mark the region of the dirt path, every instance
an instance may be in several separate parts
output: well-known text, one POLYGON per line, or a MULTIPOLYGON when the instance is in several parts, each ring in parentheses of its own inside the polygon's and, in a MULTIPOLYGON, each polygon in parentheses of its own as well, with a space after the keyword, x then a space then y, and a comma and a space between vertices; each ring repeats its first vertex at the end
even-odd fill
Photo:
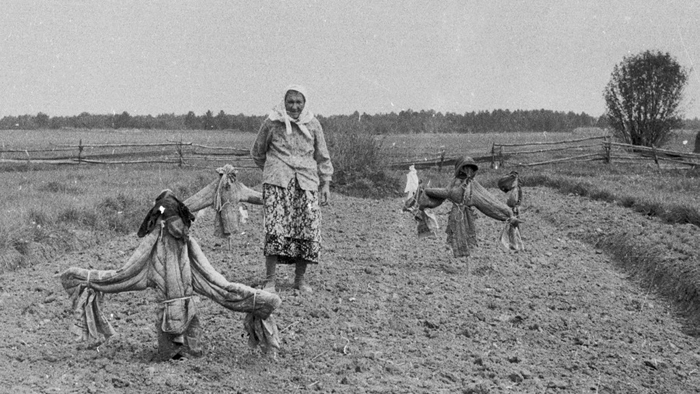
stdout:
MULTIPOLYGON (((95 349, 72 343, 68 329, 71 314, 69 302, 54 274, 72 265, 104 269, 121 267, 138 243, 135 236, 106 240, 100 247, 64 257, 45 266, 4 274, 0 279, 0 305, 4 317, 0 325, 5 340, 0 343, 0 385, 14 393, 211 392, 249 393, 314 391, 344 393, 371 392, 424 393, 685 393, 700 392, 700 340, 683 333, 681 322, 674 317, 668 304, 615 268, 609 256, 577 240, 587 231, 606 231, 619 223, 682 240, 684 232, 615 206, 537 188, 528 189, 523 236, 528 250, 518 253, 504 251, 496 239, 502 224, 478 215, 480 247, 467 263, 450 258, 442 231, 437 239, 417 239, 412 218, 400 211, 401 200, 361 200, 337 195, 324 213, 326 251, 323 264, 310 270, 314 295, 301 295, 291 289, 291 267, 281 267, 283 304, 277 317, 284 341, 278 359, 273 362, 249 351, 243 334, 242 317, 203 299, 199 305, 207 351, 203 358, 155 363, 149 361, 155 350, 154 295, 148 292, 107 295, 106 307, 120 336, 95 349)), ((248 284, 258 281, 263 271, 260 240, 260 208, 250 207, 251 221, 230 252, 213 236, 210 213, 195 221, 194 233, 210 260, 227 278, 248 284)), ((443 227, 449 207, 448 203, 436 211, 443 227)))

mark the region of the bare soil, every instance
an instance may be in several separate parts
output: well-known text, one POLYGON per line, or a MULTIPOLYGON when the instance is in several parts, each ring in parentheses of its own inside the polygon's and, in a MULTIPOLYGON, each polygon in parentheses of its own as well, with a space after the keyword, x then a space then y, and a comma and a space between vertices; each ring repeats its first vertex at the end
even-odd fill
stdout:
MULTIPOLYGON (((637 282, 607 254, 581 241, 591 234, 641 229, 649 241, 667 245, 669 257, 699 260, 694 248, 683 246, 700 235, 695 227, 667 225, 615 205, 560 194, 544 188, 526 188, 522 231, 527 250, 519 253, 504 250, 497 241, 502 224, 478 215, 480 246, 467 261, 452 258, 442 231, 436 239, 417 239, 414 220, 401 210, 401 199, 369 200, 335 195, 331 206, 324 208, 324 252, 322 264, 310 268, 311 296, 292 290, 292 267, 282 266, 280 293, 284 301, 276 315, 283 345, 276 361, 248 349, 241 315, 229 311, 204 298, 199 303, 206 353, 201 358, 151 362, 156 349, 154 293, 140 292, 106 295, 105 308, 120 335, 96 347, 73 342, 68 329, 71 317, 70 302, 55 275, 71 265, 107 269, 121 267, 139 242, 135 235, 103 240, 97 247, 41 265, 3 274, 0 278, 0 306, 2 310, 0 352, 0 391, 11 393, 269 393, 274 392, 409 393, 700 393, 700 369, 699 338, 689 335, 671 303, 657 295, 652 287, 637 282)), ((212 263, 230 280, 248 284, 258 283, 263 275, 261 208, 250 206, 250 221, 230 248, 213 234, 211 211, 199 216, 192 231, 212 263)), ((449 203, 436 210, 440 224, 445 226, 449 203)))

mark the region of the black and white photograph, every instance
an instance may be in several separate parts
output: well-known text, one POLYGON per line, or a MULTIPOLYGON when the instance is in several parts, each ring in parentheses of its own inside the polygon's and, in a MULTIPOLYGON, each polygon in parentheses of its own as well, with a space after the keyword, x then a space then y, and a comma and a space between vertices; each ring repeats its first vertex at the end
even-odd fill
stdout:
POLYGON ((227 393, 690 394, 700 389, 700 2, 637 0, 506 1, 232 0, 2 0, 0 10, 0 394, 227 393))

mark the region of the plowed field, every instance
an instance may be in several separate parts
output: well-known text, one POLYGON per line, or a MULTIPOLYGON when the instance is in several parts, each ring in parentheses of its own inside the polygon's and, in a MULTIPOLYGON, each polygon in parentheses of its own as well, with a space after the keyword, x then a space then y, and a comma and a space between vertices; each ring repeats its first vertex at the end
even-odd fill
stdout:
MULTIPOLYGON (((280 266, 282 305, 276 315, 283 346, 275 361, 248 349, 241 316, 202 298, 199 303, 206 353, 202 358, 152 362, 156 347, 154 293, 146 292, 106 295, 105 308, 119 335, 95 348, 73 342, 68 329, 71 317, 70 302, 54 275, 71 265, 104 269, 119 268, 139 243, 136 235, 102 240, 96 248, 64 256, 45 265, 3 274, 0 280, 1 333, 0 352, 0 391, 11 393, 256 393, 316 391, 334 393, 700 393, 700 341, 689 332, 666 299, 660 298, 651 287, 638 283, 607 254, 582 241, 593 235, 637 230, 650 242, 668 243, 669 257, 700 260, 694 250, 683 246, 700 236, 697 227, 668 225, 618 206, 539 188, 526 188, 522 230, 526 251, 517 253, 504 250, 497 241, 502 224, 478 214, 480 246, 467 261, 451 258, 442 228, 437 238, 417 239, 413 218, 401 211, 402 199, 370 200, 334 195, 330 206, 323 208, 324 250, 321 264, 308 269, 314 294, 304 295, 292 289, 292 267, 280 266)), ((251 205, 249 222, 229 248, 213 235, 213 213, 206 211, 193 224, 193 234, 214 266, 231 281, 255 285, 263 276, 261 209, 251 205)), ((441 225, 445 226, 449 203, 435 210, 441 225)))

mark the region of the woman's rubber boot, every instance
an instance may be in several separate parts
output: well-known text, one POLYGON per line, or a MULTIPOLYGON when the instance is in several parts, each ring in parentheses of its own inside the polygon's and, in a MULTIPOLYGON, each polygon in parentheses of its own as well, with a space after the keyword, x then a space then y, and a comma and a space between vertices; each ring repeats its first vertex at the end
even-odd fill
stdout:
POLYGON ((295 269, 295 275, 294 288, 306 293, 312 293, 313 291, 311 287, 307 284, 304 277, 307 267, 307 262, 297 262, 295 269))
POLYGON ((276 257, 268 256, 266 259, 266 277, 264 285, 263 290, 268 291, 266 292, 276 293, 276 288, 275 290, 276 282, 276 271, 277 259, 276 257))

